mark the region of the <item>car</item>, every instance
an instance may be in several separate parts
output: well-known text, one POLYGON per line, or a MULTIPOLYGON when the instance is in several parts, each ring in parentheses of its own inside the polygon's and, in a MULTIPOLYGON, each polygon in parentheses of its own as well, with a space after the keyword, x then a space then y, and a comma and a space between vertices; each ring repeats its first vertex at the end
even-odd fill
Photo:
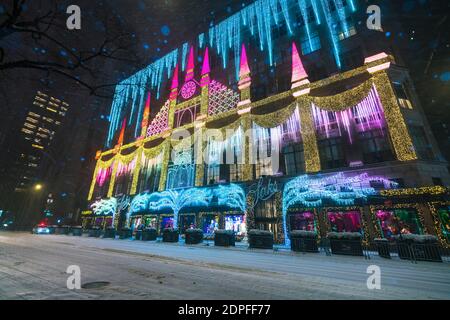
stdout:
POLYGON ((32 233, 35 234, 50 234, 54 233, 54 227, 49 225, 44 221, 42 221, 33 228, 32 233))

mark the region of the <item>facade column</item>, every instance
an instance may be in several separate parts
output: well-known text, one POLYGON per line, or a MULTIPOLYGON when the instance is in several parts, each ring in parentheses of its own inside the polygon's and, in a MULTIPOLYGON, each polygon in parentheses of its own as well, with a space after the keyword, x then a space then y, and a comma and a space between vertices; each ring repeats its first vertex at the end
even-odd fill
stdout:
POLYGON ((399 161, 405 161, 416 160, 417 156, 402 113, 388 75, 385 70, 376 73, 373 77, 374 83, 379 94, 379 98, 383 107, 384 112, 389 132, 396 156, 399 161))

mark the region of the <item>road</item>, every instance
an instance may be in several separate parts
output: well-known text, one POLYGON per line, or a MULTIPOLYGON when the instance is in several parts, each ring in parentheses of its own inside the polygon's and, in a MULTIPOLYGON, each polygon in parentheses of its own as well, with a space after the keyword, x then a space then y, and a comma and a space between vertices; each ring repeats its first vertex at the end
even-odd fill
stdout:
POLYGON ((100 239, 59 235, 33 235, 28 233, 0 232, 0 299, 207 299, 345 299, 450 299, 450 263, 419 262, 415 264, 397 259, 388 260, 376 257, 368 261, 361 257, 329 256, 322 254, 300 254, 287 251, 253 250, 234 248, 219 248, 203 244, 194 246, 125 240, 100 239), (81 272, 81 282, 85 288, 70 291, 65 284, 69 276, 66 272, 68 265, 79 265, 81 272), (378 265, 381 271, 381 290, 368 290, 366 283, 368 276, 366 272, 369 265, 378 265), (95 282, 106 282, 101 285, 95 282))

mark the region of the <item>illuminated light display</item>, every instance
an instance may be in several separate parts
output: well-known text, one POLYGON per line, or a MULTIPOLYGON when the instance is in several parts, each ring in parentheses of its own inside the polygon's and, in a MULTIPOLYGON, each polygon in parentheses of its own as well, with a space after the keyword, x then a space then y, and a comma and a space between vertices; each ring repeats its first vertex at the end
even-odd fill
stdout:
POLYGON ((209 86, 209 92, 208 111, 208 115, 213 116, 225 112, 229 111, 236 108, 239 102, 239 94, 228 88, 226 86, 215 80, 212 80, 209 86))
MULTIPOLYGON (((149 92, 147 96, 147 99, 145 105, 144 111, 142 116, 141 129, 141 133, 140 137, 145 137, 146 135, 149 124, 150 111, 151 93, 149 92)), ((136 125, 136 130, 135 134, 137 134, 138 127, 136 125)))
POLYGON ((387 58, 389 56, 386 53, 382 52, 366 58, 365 57, 364 64, 366 64, 379 60, 387 58))
POLYGON ((204 55, 202 67, 201 72, 201 80, 200 85, 202 88, 209 85, 210 83, 209 73, 210 73, 209 53, 209 49, 210 48, 206 47, 204 55))
MULTIPOLYGON (((396 187, 396 183, 381 177, 371 177, 366 173, 351 177, 346 177, 343 172, 338 174, 326 177, 316 177, 305 175, 295 178, 284 185, 282 200, 283 220, 283 226, 285 234, 287 236, 287 225, 286 216, 288 208, 293 205, 299 204, 307 208, 322 207, 324 200, 328 200, 340 206, 351 206, 355 204, 355 200, 366 200, 367 196, 376 194, 376 192, 370 185, 371 181, 383 182, 386 189, 396 187)), ((289 244, 289 239, 286 237, 286 244, 289 244)))
POLYGON ((209 202, 210 194, 209 190, 203 189, 192 188, 179 191, 172 190, 168 190, 157 193, 151 194, 149 198, 149 209, 152 210, 171 209, 174 214, 173 228, 177 229, 178 225, 178 219, 179 211, 183 208, 191 206, 207 206, 209 202))
POLYGON ((244 43, 242 46, 242 50, 240 63, 239 76, 241 80, 240 81, 240 85, 242 86, 244 85, 246 81, 251 80, 247 78, 249 78, 250 70, 248 63, 248 61, 246 51, 244 43))
MULTIPOLYGON (((273 26, 285 26, 289 34, 294 34, 298 29, 293 29, 291 8, 293 3, 298 3, 298 9, 301 15, 307 19, 305 25, 308 38, 311 42, 311 28, 321 23, 320 14, 324 15, 332 46, 333 51, 337 66, 341 67, 339 41, 336 28, 337 23, 344 33, 348 32, 347 20, 348 16, 344 11, 344 0, 333 0, 333 5, 338 10, 331 10, 329 0, 258 0, 218 24, 211 26, 208 32, 198 35, 198 47, 203 48, 207 42, 222 59, 222 65, 226 69, 230 49, 233 51, 237 78, 239 76, 240 62, 242 58, 241 48, 243 32, 248 29, 251 35, 257 37, 260 49, 267 53, 270 67, 274 64, 273 53, 275 49, 272 32, 273 26), (312 7, 316 21, 310 21, 306 11, 307 7, 312 7)), ((184 43, 181 48, 174 50, 156 61, 144 69, 117 84, 111 109, 109 130, 106 145, 109 147, 116 130, 130 105, 128 101, 132 100, 130 113, 128 119, 130 125, 136 120, 136 127, 140 127, 141 116, 145 101, 146 89, 156 90, 156 98, 159 99, 162 82, 170 77, 177 64, 181 61, 181 70, 185 71, 187 66, 186 59, 189 49, 189 43, 184 43)), ((350 10, 355 11, 354 2, 350 1, 350 10)), ((136 129, 136 137, 140 130, 136 129)))
POLYGON ((353 143, 353 138, 351 135, 351 126, 355 126, 357 132, 369 131, 375 129, 380 129, 383 135, 384 121, 384 113, 376 89, 373 87, 368 96, 355 106, 345 110, 337 111, 336 112, 323 110, 312 104, 312 110, 315 126, 318 131, 323 133, 328 138, 330 138, 332 125, 337 123, 337 135, 342 136, 343 130, 347 132, 350 143, 353 143))
POLYGON ((160 110, 154 118, 148 128, 146 136, 149 137, 159 134, 167 130, 168 128, 168 120, 169 114, 170 100, 167 100, 160 110))
POLYGON ((117 199, 115 198, 111 198, 107 199, 102 199, 94 202, 90 207, 96 216, 97 215, 109 215, 113 216, 116 212, 117 208, 117 199))
MULTIPOLYGON (((115 196, 115 177, 126 175, 132 182, 130 196, 147 189, 142 182, 149 172, 158 171, 157 185, 148 188, 159 192, 137 195, 130 207, 129 215, 149 211, 162 216, 173 210, 174 216, 167 218, 177 228, 179 212, 187 208, 200 215, 196 223, 200 222, 203 212, 196 212, 202 207, 215 210, 214 228, 225 222, 227 228, 237 229, 236 225, 253 225, 255 217, 246 212, 256 195, 246 195, 240 185, 224 185, 208 188, 203 187, 208 179, 204 163, 192 164, 192 153, 187 152, 174 160, 170 158, 173 147, 169 137, 179 126, 190 131, 216 128, 223 133, 230 128, 235 134, 224 140, 206 140, 201 142, 203 150, 209 147, 209 160, 217 164, 222 153, 229 147, 245 160, 236 178, 247 186, 253 184, 262 171, 250 163, 251 146, 261 149, 268 141, 278 149, 290 142, 299 143, 303 153, 305 172, 319 174, 302 176, 287 182, 283 192, 279 190, 272 196, 276 215, 283 214, 283 219, 277 219, 277 229, 286 232, 286 210, 294 204, 310 208, 332 204, 338 206, 334 212, 341 212, 342 207, 364 204, 370 195, 377 194, 386 197, 396 196, 396 190, 384 190, 378 193, 369 184, 375 179, 388 189, 394 184, 383 178, 363 176, 347 177, 340 174, 326 178, 320 173, 324 138, 345 137, 354 147, 356 139, 362 140, 359 133, 379 130, 389 141, 398 161, 407 161, 417 159, 410 135, 386 70, 395 61, 384 53, 367 58, 363 66, 310 83, 296 44, 292 42, 292 89, 254 102, 249 92, 252 82, 250 66, 258 60, 246 55, 250 44, 240 37, 244 26, 249 29, 261 47, 269 56, 269 65, 274 51, 271 35, 273 24, 280 26, 287 23, 287 32, 292 32, 289 15, 301 15, 308 26, 301 26, 303 37, 300 44, 311 45, 318 24, 323 23, 322 30, 328 29, 332 43, 322 47, 332 49, 338 67, 340 38, 348 36, 348 9, 353 9, 353 3, 348 1, 347 18, 343 8, 344 0, 294 0, 296 12, 285 6, 291 0, 259 0, 224 22, 211 27, 209 31, 198 37, 198 46, 204 48, 200 75, 195 76, 195 48, 186 43, 169 59, 158 67, 165 71, 163 77, 172 80, 170 96, 150 124, 145 115, 150 108, 150 91, 157 90, 160 83, 158 68, 146 74, 139 73, 129 78, 146 90, 121 83, 122 91, 113 102, 110 134, 115 138, 121 121, 136 124, 135 135, 142 131, 139 140, 103 153, 99 156, 89 196, 91 200, 94 189, 109 183, 107 196, 115 196), (209 54, 219 55, 219 63, 226 67, 230 55, 234 54, 239 92, 231 90, 234 80, 221 80, 232 85, 228 86, 210 78, 211 62, 218 58, 209 54), (176 118, 178 111, 192 107, 199 108, 191 123, 182 125, 176 118), (345 90, 337 94, 325 96, 313 94, 330 85, 331 91, 345 90), (242 133, 252 128, 258 142, 254 144, 242 133), (179 69, 185 72, 183 87, 179 81, 179 69), (242 212, 224 212, 223 207, 242 212), (366 79, 362 83, 347 89, 362 79, 366 79), (143 147, 157 143, 151 150, 143 147), (196 96, 198 85, 201 95, 196 96), (322 147, 319 155, 318 141, 322 147), (189 101, 177 101, 179 97, 189 101)), ((367 165, 362 154, 355 153, 348 162, 350 168, 367 165)), ((269 173, 276 182, 289 180, 285 171, 269 173)), ((228 180, 234 172, 225 167, 219 174, 220 182, 228 180)), ((95 194, 105 196, 104 188, 97 188, 95 194)), ((286 233, 278 238, 288 241, 286 233)), ((385 165, 381 164, 378 172, 382 173, 385 165)), ((416 195, 408 191, 401 195, 416 195)), ((440 191, 431 195, 441 195, 440 191)))
POLYGON ((123 121, 122 126, 118 139, 117 146, 119 146, 119 147, 123 145, 125 129, 126 125, 126 117, 123 121))
POLYGON ((193 79, 194 77, 194 66, 195 68, 194 61, 194 51, 192 46, 191 45, 189 53, 188 62, 186 73, 185 80, 186 83, 193 79))
POLYGON ((295 42, 293 42, 292 45, 292 78, 291 80, 292 84, 292 88, 294 88, 296 83, 307 78, 308 78, 308 76, 304 68, 297 49, 295 42))
POLYGON ((196 83, 193 81, 189 81, 185 83, 181 89, 181 93, 180 91, 182 97, 187 100, 188 99, 192 97, 196 93, 197 87, 196 83))
POLYGON ((176 101, 178 94, 178 90, 179 82, 178 77, 179 69, 178 64, 175 68, 175 72, 174 70, 171 86, 170 99, 172 101, 176 101))

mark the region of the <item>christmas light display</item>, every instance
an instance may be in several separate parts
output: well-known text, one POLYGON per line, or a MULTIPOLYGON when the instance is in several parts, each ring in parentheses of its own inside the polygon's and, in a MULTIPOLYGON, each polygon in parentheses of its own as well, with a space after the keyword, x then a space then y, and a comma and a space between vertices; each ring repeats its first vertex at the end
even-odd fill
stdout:
POLYGON ((154 193, 149 196, 149 209, 152 210, 171 209, 174 213, 174 217, 173 228, 177 229, 178 225, 178 217, 180 210, 186 207, 193 206, 207 206, 209 202, 209 199, 211 196, 210 190, 207 189, 192 188, 186 189, 180 191, 170 190, 163 191, 159 193, 154 193))
POLYGON ((242 188, 235 184, 231 184, 227 186, 219 186, 215 191, 215 193, 218 198, 218 202, 219 206, 223 206, 228 207, 232 209, 237 209, 243 212, 247 211, 246 210, 246 197, 244 192, 242 188))
POLYGON ((326 111, 317 107, 313 102, 312 106, 312 110, 315 126, 317 130, 329 138, 331 133, 332 124, 337 124, 337 135, 342 136, 342 131, 346 130, 350 143, 354 142, 353 141, 351 126, 355 126, 357 132, 370 131, 374 129, 379 129, 383 135, 384 119, 384 114, 378 94, 375 87, 373 87, 366 98, 365 98, 355 106, 341 111, 326 111))
POLYGON ((338 174, 326 177, 313 177, 308 175, 304 175, 293 179, 285 184, 283 191, 282 201, 283 219, 283 227, 286 235, 287 229, 286 215, 289 207, 296 204, 300 204, 306 208, 322 207, 324 200, 328 200, 340 206, 350 206, 354 205, 356 199, 366 200, 367 196, 376 194, 376 192, 370 185, 370 181, 375 181, 382 182, 386 188, 392 188, 397 184, 381 177, 370 177, 367 173, 351 177, 346 177, 343 172, 338 174))
POLYGON ((113 198, 106 199, 102 199, 94 202, 90 207, 96 216, 97 215, 109 215, 113 216, 115 214, 117 207, 117 199, 112 197, 113 198))
MULTIPOLYGON (((203 48, 207 42, 211 48, 215 48, 215 53, 220 56, 224 68, 226 69, 230 50, 233 52, 236 72, 236 78, 238 78, 242 58, 241 53, 242 35, 245 30, 249 30, 251 35, 257 38, 261 51, 267 52, 269 66, 274 65, 274 42, 272 32, 273 26, 285 26, 289 34, 293 34, 299 31, 299 28, 293 28, 292 20, 295 14, 295 8, 299 11, 304 21, 303 25, 311 47, 311 30, 321 23, 320 16, 324 14, 337 66, 341 67, 339 42, 336 25, 339 25, 345 35, 348 31, 347 19, 349 14, 345 9, 343 0, 333 0, 331 9, 329 0, 258 0, 218 24, 211 26, 208 32, 198 35, 198 47, 203 48), (315 22, 310 19, 307 10, 310 6, 315 15, 315 22)), ((162 82, 170 77, 177 63, 181 62, 181 70, 185 71, 189 63, 186 58, 190 47, 188 43, 184 43, 180 49, 176 49, 156 61, 144 69, 124 80, 117 85, 111 109, 109 130, 106 145, 109 147, 121 119, 129 112, 128 125, 135 123, 136 127, 135 135, 138 136, 143 108, 145 103, 145 93, 150 89, 156 90, 158 100, 162 82)), ((355 11, 355 3, 349 1, 351 11, 355 11)))

